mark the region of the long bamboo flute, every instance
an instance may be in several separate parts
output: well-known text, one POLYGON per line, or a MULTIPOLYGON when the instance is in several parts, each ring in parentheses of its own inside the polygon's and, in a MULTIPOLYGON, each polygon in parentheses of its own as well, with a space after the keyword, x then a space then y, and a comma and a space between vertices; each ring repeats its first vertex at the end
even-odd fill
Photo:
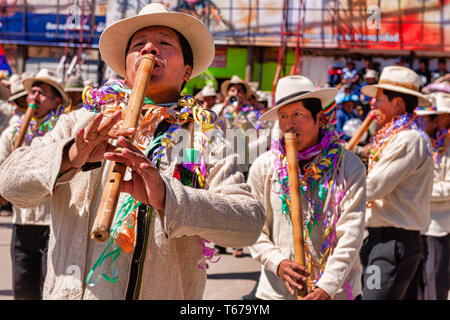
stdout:
MULTIPOLYGON (((120 163, 112 162, 109 170, 96 216, 91 234, 91 238, 95 241, 99 242, 103 242, 109 239, 109 234, 116 209, 121 187, 126 170, 126 166, 120 163)), ((143 56, 139 63, 137 72, 127 108, 127 110, 122 128, 136 128, 138 124, 146 93, 150 80, 154 65, 154 56, 150 54, 143 56)), ((134 141, 134 135, 129 140, 134 141)))
POLYGON ((353 151, 361 139, 364 134, 368 129, 371 124, 375 119, 375 116, 373 112, 368 112, 367 116, 360 126, 357 131, 345 146, 346 150, 353 151))
POLYGON ((18 135, 15 140, 14 146, 14 150, 22 145, 24 139, 30 122, 36 111, 36 108, 35 101, 31 101, 28 106, 22 124, 18 130, 19 130, 18 135))
MULTIPOLYGON (((299 177, 299 171, 296 141, 296 132, 286 132, 285 136, 286 152, 287 161, 290 196, 291 205, 290 206, 292 224, 294 247, 295 262, 305 267, 304 241, 303 240, 303 227, 302 214, 300 190, 299 177)), ((307 293, 307 288, 305 287, 297 293, 298 300, 302 300, 307 293)))

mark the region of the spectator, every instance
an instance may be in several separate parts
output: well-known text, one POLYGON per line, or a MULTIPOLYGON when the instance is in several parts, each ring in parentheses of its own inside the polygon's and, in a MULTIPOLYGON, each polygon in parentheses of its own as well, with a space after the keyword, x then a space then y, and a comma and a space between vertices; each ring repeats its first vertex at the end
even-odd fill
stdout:
POLYGON ((431 81, 433 82, 439 78, 450 72, 446 69, 446 59, 444 58, 439 58, 438 63, 438 67, 432 74, 431 81))
POLYGON ((347 83, 351 84, 351 89, 355 88, 358 82, 359 78, 358 72, 353 61, 349 60, 347 63, 347 67, 342 70, 343 74, 342 77, 342 83, 347 83))
POLYGON ((365 118, 367 114, 370 110, 370 103, 371 97, 369 97, 361 93, 361 88, 364 86, 374 84, 376 83, 378 76, 377 72, 375 70, 369 69, 365 74, 363 78, 364 80, 362 84, 356 88, 355 92, 358 96, 361 103, 363 112, 362 117, 365 118))
POLYGON ((376 77, 378 77, 378 72, 380 71, 376 69, 378 69, 372 61, 372 58, 370 57, 365 57, 364 60, 364 67, 360 69, 359 74, 359 80, 360 84, 364 83, 365 81, 365 77, 366 73, 370 70, 375 72, 376 73, 376 77))
POLYGON ((419 67, 416 71, 416 72, 419 76, 420 80, 420 90, 431 82, 431 73, 429 69, 429 64, 428 59, 424 58, 419 59, 419 67))
POLYGON ((348 141, 350 140, 351 136, 346 135, 344 131, 344 126, 347 121, 352 119, 359 118, 355 110, 355 103, 359 100, 357 95, 353 94, 345 96, 342 102, 341 108, 337 112, 337 116, 336 131, 341 135, 341 139, 348 141))
POLYGON ((215 105, 216 101, 216 92, 214 86, 210 85, 206 85, 196 96, 196 98, 201 102, 203 107, 207 109, 210 109, 215 105))
POLYGON ((327 82, 330 87, 335 87, 341 83, 342 74, 342 70, 339 63, 334 61, 331 67, 328 72, 328 80, 327 82))

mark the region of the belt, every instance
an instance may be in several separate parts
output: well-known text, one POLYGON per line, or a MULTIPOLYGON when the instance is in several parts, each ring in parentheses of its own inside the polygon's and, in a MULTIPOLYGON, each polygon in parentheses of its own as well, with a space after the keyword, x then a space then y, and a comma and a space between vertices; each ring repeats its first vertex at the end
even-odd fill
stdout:
POLYGON ((381 227, 373 228, 371 227, 366 229, 368 230, 370 236, 383 237, 400 237, 407 238, 418 239, 422 236, 420 236, 420 232, 415 230, 408 230, 399 228, 391 227, 381 227))

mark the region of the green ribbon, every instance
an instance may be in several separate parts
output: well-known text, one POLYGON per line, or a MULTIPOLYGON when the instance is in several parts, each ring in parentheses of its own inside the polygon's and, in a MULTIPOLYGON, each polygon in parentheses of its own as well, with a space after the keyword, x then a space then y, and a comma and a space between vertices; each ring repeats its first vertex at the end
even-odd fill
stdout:
POLYGON ((36 110, 37 109, 37 105, 33 104, 30 104, 27 106, 36 110))

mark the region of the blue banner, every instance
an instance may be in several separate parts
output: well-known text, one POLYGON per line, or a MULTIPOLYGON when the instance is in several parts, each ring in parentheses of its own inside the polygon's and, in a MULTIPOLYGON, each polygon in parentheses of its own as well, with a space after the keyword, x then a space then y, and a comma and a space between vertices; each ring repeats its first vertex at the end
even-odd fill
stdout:
POLYGON ((98 42, 101 34, 105 28, 105 16, 95 16, 95 20, 93 26, 93 30, 91 30, 91 25, 90 16, 67 17, 67 15, 43 14, 16 12, 13 16, 0 18, 0 40, 4 43, 14 43, 28 45, 44 45, 67 46, 76 47, 80 45, 84 47, 98 48, 98 42), (81 29, 83 30, 81 35, 81 29))

